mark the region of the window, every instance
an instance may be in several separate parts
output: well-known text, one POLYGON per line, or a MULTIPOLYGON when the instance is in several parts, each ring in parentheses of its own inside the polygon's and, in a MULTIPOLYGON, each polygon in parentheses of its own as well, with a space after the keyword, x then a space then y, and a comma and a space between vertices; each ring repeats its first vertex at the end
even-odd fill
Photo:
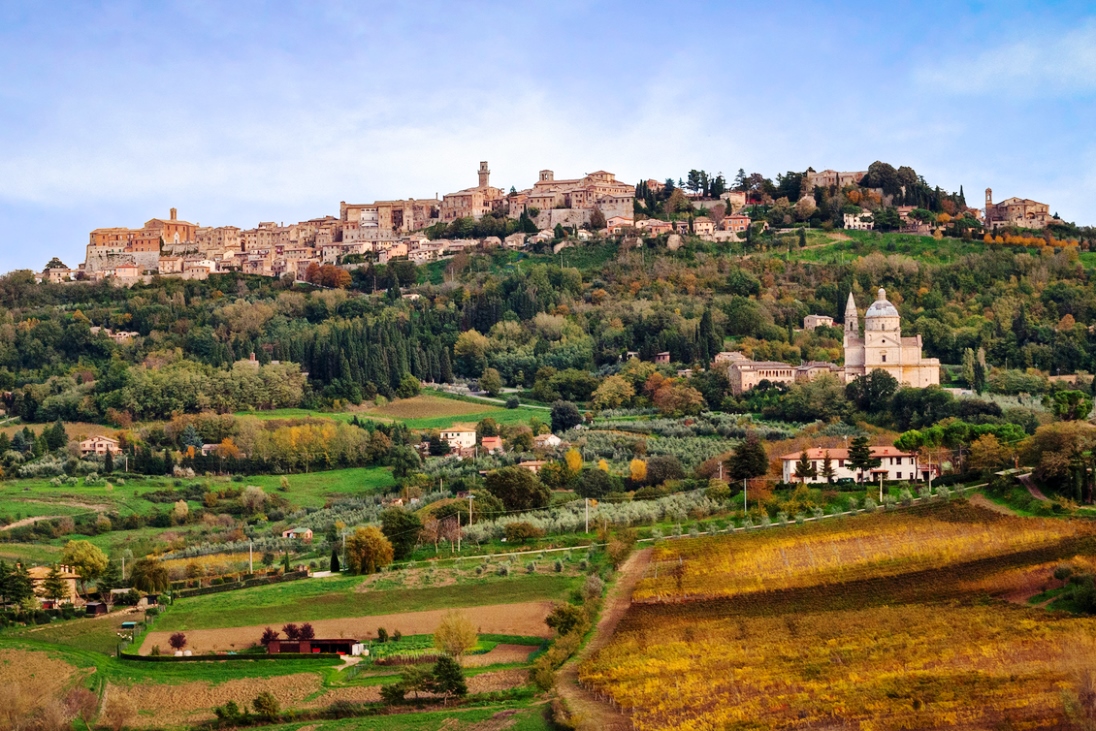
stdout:
POLYGON ((884 362, 884 364, 887 360, 887 356, 886 353, 883 353, 882 356, 882 362, 884 362))
POLYGON ((903 478, 903 473, 900 471, 896 473, 896 476, 898 480, 902 480, 903 478))

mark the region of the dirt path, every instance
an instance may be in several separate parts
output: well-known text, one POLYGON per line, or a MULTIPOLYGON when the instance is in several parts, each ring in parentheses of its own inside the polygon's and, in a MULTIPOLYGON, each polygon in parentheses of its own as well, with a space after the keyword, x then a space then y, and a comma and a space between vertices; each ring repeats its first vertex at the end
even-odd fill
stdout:
POLYGON ((37 522, 45 520, 50 520, 64 516, 57 516, 38 516, 25 518, 11 523, 5 526, 0 527, 0 532, 16 529, 24 526, 31 525, 37 522))
POLYGON ((619 576, 611 589, 592 638, 576 656, 564 664, 557 675, 556 689, 566 702, 572 714, 582 722, 579 728, 599 729, 609 731, 630 731, 633 727, 630 717, 614 709, 596 694, 578 684, 578 666, 610 641, 617 626, 629 608, 634 587, 643 574, 650 560, 652 549, 647 548, 633 553, 620 569, 619 576))
POLYGON ((969 499, 969 503, 976 506, 984 508, 1003 515, 1014 516, 1017 515, 1013 510, 1005 506, 1000 505, 992 501, 980 494, 974 494, 969 499))
POLYGON ((1025 474, 1018 477, 1019 481, 1023 484, 1031 495, 1035 498, 1042 501, 1047 501, 1048 499, 1045 495, 1034 483, 1031 477, 1031 474, 1025 474))

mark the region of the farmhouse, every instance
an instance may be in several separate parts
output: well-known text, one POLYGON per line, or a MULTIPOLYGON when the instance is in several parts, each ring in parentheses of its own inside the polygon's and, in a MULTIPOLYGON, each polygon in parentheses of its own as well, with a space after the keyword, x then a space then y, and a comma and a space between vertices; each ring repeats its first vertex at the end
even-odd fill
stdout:
POLYGON ((307 542, 311 542, 313 538, 313 531, 308 528, 291 528, 282 532, 282 537, 288 539, 301 540, 307 542))
POLYGON ((562 439, 554 434, 543 434, 534 437, 534 447, 545 449, 559 447, 562 443, 562 439))
POLYGON ((113 439, 105 436, 95 436, 84 440, 79 443, 80 453, 82 457, 93 455, 102 456, 108 453, 115 454, 121 453, 118 440, 113 439))
POLYGON ((364 645, 356 639, 347 639, 343 638, 327 639, 316 638, 307 640, 294 641, 277 639, 270 641, 267 645, 267 654, 273 654, 292 653, 309 654, 332 653, 333 654, 358 656, 363 654, 364 645))
POLYGON ((489 454, 503 451, 503 446, 501 438, 497 436, 487 436, 482 438, 481 445, 485 451, 489 454))
MULTIPOLYGON (((871 455, 881 460, 881 464, 863 476, 877 482, 881 475, 884 481, 913 481, 928 480, 930 471, 934 468, 920 464, 916 453, 903 451, 891 446, 871 447, 871 455)), ((828 481, 821 474, 827 455, 834 471, 833 479, 860 479, 860 473, 849 466, 849 450, 844 448, 810 448, 804 452, 815 468, 816 476, 803 480, 808 483, 824 483, 828 481)), ((782 455, 782 480, 788 483, 800 481, 795 476, 797 463, 800 459, 801 452, 782 455)))
POLYGON ((533 460, 529 461, 524 461, 519 463, 517 467, 527 470, 535 474, 538 474, 541 468, 548 463, 543 460, 533 460))
POLYGON ((456 450, 474 448, 477 442, 477 436, 474 429, 460 428, 452 428, 440 432, 441 439, 446 440, 449 444, 450 448, 456 450))
MULTIPOLYGON (((65 595, 59 599, 61 603, 74 603, 78 602, 77 581, 81 578, 67 566, 62 565, 58 567, 61 580, 65 588, 65 595)), ((51 571, 50 567, 39 566, 28 569, 27 573, 31 580, 34 592, 44 603, 49 602, 44 597, 46 581, 51 571)))

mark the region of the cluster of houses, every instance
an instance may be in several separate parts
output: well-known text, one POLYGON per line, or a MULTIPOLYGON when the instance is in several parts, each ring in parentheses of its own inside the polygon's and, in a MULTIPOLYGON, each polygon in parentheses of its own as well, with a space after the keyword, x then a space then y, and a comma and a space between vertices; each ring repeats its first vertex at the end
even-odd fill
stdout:
MULTIPOLYGON (((439 437, 447 443, 451 454, 461 459, 472 458, 482 455, 497 454, 505 451, 501 436, 479 436, 474 427, 460 425, 439 431, 439 437)), ((564 445, 564 441, 553 433, 534 435, 533 442, 534 450, 539 452, 552 450, 564 445)), ((546 462, 542 460, 528 460, 520 462, 517 466, 530 471, 536 474, 546 462)), ((416 447, 423 455, 429 452, 429 442, 423 442, 416 447)))
MULTIPOLYGON (((39 278, 46 282, 111 279, 120 285, 150 280, 153 275, 201 280, 214 273, 235 272, 304 280, 311 265, 330 265, 353 269, 371 260, 381 263, 404 258, 421 264, 474 247, 504 246, 518 249, 540 240, 551 240, 557 224, 575 230, 593 227, 596 217, 605 219, 604 235, 636 233, 640 235, 689 234, 711 241, 732 241, 746 233, 753 222, 743 211, 748 202, 745 191, 728 191, 711 200, 697 194, 685 194, 699 214, 690 220, 667 221, 635 215, 635 188, 604 169, 575 178, 557 179, 553 170, 541 170, 532 187, 508 192, 491 185, 488 162, 478 165, 478 185, 441 196, 356 203, 340 202, 339 213, 292 223, 261 222, 249 230, 233 226, 206 227, 180 219, 174 207, 167 218, 152 218, 139 228, 102 228, 91 231, 84 262, 72 270, 54 259, 39 278), (478 219, 488 215, 530 219, 541 233, 477 240, 429 240, 422 232, 431 225, 466 218, 478 219)), ((985 214, 971 208, 989 227, 1012 226, 1043 228, 1052 220, 1047 204, 1013 197, 994 205, 991 190, 987 189, 985 214)), ((859 185, 867 172, 808 171, 807 187, 859 185)), ((845 228, 867 230, 875 227, 870 210, 863 209, 843 215, 845 228)), ((910 218, 914 206, 897 207, 905 226, 911 230, 928 226, 910 218)), ((657 195, 665 184, 647 179, 646 188, 657 195)), ((581 230, 579 239, 592 235, 581 230)))

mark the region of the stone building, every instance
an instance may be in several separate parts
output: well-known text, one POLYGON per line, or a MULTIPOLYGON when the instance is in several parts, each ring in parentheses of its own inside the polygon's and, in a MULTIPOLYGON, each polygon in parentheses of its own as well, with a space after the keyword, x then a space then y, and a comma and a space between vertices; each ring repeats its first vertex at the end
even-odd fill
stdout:
POLYGON ((867 171, 860 171, 840 172, 830 169, 817 172, 811 171, 806 172, 806 180, 810 189, 817 187, 829 187, 834 186, 841 188, 851 185, 858 186, 863 178, 867 175, 867 171))
POLYGON ((880 288, 875 302, 870 306, 865 314, 864 333, 860 334, 858 312, 851 292, 846 306, 844 327, 845 379, 851 381, 858 376, 877 370, 884 370, 896 378, 900 384, 921 388, 939 384, 940 363, 938 359, 922 357, 922 336, 901 337, 900 316, 895 306, 886 299, 885 290, 880 288))
POLYGON ((984 221, 986 228, 995 229, 1001 227, 1014 227, 1032 229, 1041 229, 1054 220, 1050 214, 1048 204, 1041 203, 1030 199, 1022 199, 1013 197, 996 204, 992 200, 992 189, 987 188, 984 221))
MULTIPOLYGON (((535 207, 543 216, 548 211, 566 209, 583 214, 570 213, 570 218, 582 217, 588 219, 589 213, 598 208, 607 219, 616 216, 633 217, 635 189, 632 185, 616 180, 613 173, 601 170, 576 179, 556 179, 552 170, 545 169, 539 172, 538 179, 531 188, 512 195, 507 200, 509 217, 515 218, 535 207)), ((545 225, 554 225, 557 221, 545 221, 545 225)))
POLYGON ((487 161, 481 161, 478 170, 478 186, 443 196, 439 211, 440 220, 447 223, 460 218, 469 218, 480 219, 483 215, 502 208, 505 204, 505 194, 501 189, 490 186, 489 182, 490 172, 487 161))

